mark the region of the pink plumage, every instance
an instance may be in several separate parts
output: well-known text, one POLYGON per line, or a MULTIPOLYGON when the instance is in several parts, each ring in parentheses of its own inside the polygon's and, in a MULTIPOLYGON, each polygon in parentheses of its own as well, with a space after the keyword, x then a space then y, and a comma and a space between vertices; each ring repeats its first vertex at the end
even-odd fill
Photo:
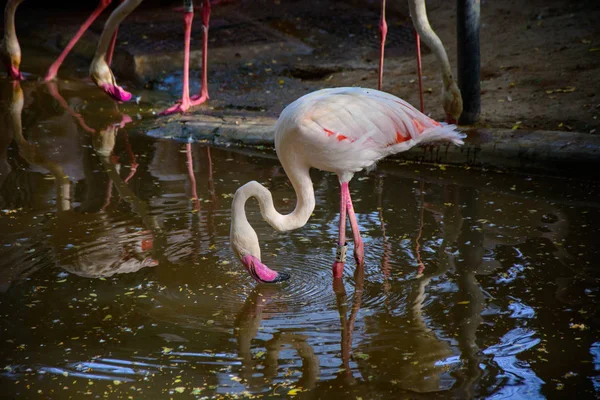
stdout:
POLYGON ((339 177, 341 187, 340 208, 340 224, 337 255, 333 267, 334 278, 341 278, 347 250, 345 239, 346 216, 349 217, 354 239, 354 254, 358 265, 362 265, 364 258, 364 249, 352 203, 348 183, 354 174, 364 168, 372 167, 377 161, 391 154, 407 150, 420 143, 435 141, 445 141, 460 145, 465 135, 457 131, 455 126, 436 122, 395 96, 374 89, 354 88, 332 88, 311 93, 296 100, 282 111, 275 128, 275 146, 278 157, 296 192, 297 198, 296 208, 290 214, 282 215, 275 210, 271 193, 257 182, 250 182, 239 188, 234 197, 232 208, 231 243, 233 250, 249 273, 260 282, 277 282, 289 278, 286 274, 274 272, 261 262, 258 237, 248 222, 245 213, 245 204, 248 198, 257 197, 263 218, 274 228, 282 232, 299 228, 306 224, 315 207, 315 198, 309 170, 315 168, 336 173, 339 177))

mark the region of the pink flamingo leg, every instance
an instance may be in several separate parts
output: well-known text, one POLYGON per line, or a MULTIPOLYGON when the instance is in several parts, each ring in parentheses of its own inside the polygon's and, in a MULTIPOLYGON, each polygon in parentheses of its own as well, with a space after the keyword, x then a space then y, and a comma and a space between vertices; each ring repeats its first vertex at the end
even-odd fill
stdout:
POLYGON ((421 55, 420 36, 415 29, 415 34, 417 53, 417 63, 418 81, 419 85, 420 105, 420 111, 424 114, 424 101, 422 81, 422 64, 421 55))
POLYGON ((384 61, 384 56, 385 42, 387 34, 387 25, 385 17, 385 0, 382 0, 382 7, 380 25, 381 40, 380 49, 379 75, 378 84, 378 90, 382 90, 383 69, 384 61))
POLYGON ((345 196, 347 201, 346 205, 347 207, 347 211, 351 226, 353 234, 354 246, 354 254, 357 266, 362 266, 364 262, 364 245, 361 237, 359 228, 352 203, 348 183, 342 186, 342 190, 345 190, 345 196))
POLYGON ((50 67, 44 79, 45 81, 49 81, 55 79, 59 69, 64 60, 74 46, 89 27, 102 12, 111 2, 113 0, 100 0, 100 1, 96 9, 81 26, 75 35, 69 42, 58 58, 56 60, 50 67))
POLYGON ((338 248, 336 254, 336 260, 334 263, 332 268, 333 272, 333 278, 338 279, 342 277, 344 265, 345 254, 345 250, 344 246, 346 246, 345 234, 346 226, 347 200, 346 196, 348 184, 347 182, 341 183, 340 204, 339 236, 338 244, 338 248), (341 250, 343 253, 340 258, 339 254, 341 250))
POLYGON ((210 0, 203 0, 202 14, 203 34, 202 59, 202 75, 201 90, 200 94, 192 97, 191 99, 192 107, 203 103, 209 99, 208 90, 207 75, 208 53, 208 35, 211 6, 210 0))
POLYGON ((190 53, 191 31, 194 13, 193 10, 185 12, 184 17, 185 34, 184 35, 184 56, 183 79, 183 83, 182 98, 180 102, 169 108, 161 112, 160 115, 167 115, 175 113, 181 113, 187 111, 191 105, 189 93, 189 67, 190 53))

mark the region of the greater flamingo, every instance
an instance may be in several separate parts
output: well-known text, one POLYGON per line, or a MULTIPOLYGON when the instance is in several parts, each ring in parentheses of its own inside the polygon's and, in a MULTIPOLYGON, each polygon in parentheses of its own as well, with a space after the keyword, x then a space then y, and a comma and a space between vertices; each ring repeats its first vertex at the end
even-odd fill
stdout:
MULTIPOLYGON (((4 36, 0 44, 0 57, 5 65, 8 73, 10 77, 15 80, 24 80, 23 76, 20 70, 21 54, 21 50, 16 33, 15 24, 15 16, 17 8, 24 0, 8 0, 6 4, 4 15, 4 36)), ((62 63, 74 46, 89 27, 103 11, 107 7, 111 4, 112 0, 100 0, 97 7, 81 26, 74 36, 73 36, 54 63, 49 68, 44 79, 47 82, 55 79, 62 63)), ((116 28, 111 39, 110 46, 107 56, 107 63, 110 65, 116 39, 116 28)))
POLYGON ((341 278, 346 255, 347 247, 345 239, 346 215, 349 217, 354 239, 354 255, 358 266, 363 264, 364 250, 351 199, 348 185, 355 172, 374 166, 377 161, 391 154, 405 151, 418 144, 434 141, 448 141, 460 146, 465 135, 457 131, 454 125, 441 124, 429 118, 404 101, 392 95, 374 89, 354 88, 333 88, 320 90, 303 96, 286 107, 281 114, 275 126, 275 148, 279 159, 297 195, 296 207, 290 214, 282 215, 275 210, 271 192, 256 181, 249 182, 236 191, 232 204, 232 218, 230 236, 232 249, 253 278, 260 282, 278 282, 289 278, 288 274, 271 270, 262 263, 258 237, 246 218, 245 203, 251 197, 257 198, 263 218, 277 231, 287 231, 305 226, 315 207, 315 198, 309 171, 311 167, 338 174, 341 189, 339 235, 336 259, 333 265, 334 278, 341 278))
MULTIPOLYGON (((441 41, 431 27, 427 16, 425 0, 408 0, 411 18, 416 31, 418 71, 419 79, 419 86, 421 105, 421 110, 423 113, 423 98, 421 80, 420 39, 422 39, 435 55, 441 67, 443 84, 442 95, 442 104, 446 114, 446 121, 450 123, 456 123, 463 109, 462 98, 459 88, 453 76, 447 54, 441 41)), ((380 24, 381 39, 380 46, 380 57, 379 70, 378 89, 382 90, 384 56, 385 43, 387 32, 387 25, 385 17, 385 6, 386 0, 382 0, 382 8, 380 24)))

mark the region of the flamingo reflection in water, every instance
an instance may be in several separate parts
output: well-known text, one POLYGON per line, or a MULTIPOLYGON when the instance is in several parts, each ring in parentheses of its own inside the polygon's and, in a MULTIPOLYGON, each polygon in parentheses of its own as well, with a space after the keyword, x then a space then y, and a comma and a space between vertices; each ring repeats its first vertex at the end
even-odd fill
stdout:
MULTIPOLYGON (((11 129, 19 154, 28 165, 31 171, 37 171, 52 176, 55 188, 56 213, 46 226, 50 231, 49 239, 41 240, 51 246, 58 265, 72 273, 85 277, 104 277, 119 273, 133 272, 145 267, 156 265, 156 261, 148 255, 152 240, 152 234, 147 230, 132 229, 132 227, 115 227, 110 221, 110 217, 105 211, 110 201, 110 192, 114 179, 118 179, 119 164, 110 157, 114 144, 117 130, 130 119, 123 117, 121 123, 111 124, 93 135, 79 135, 75 126, 64 124, 74 132, 66 136, 66 141, 58 141, 56 135, 50 140, 40 140, 37 144, 33 144, 24 137, 21 119, 24 101, 23 91, 19 83, 15 81, 11 95, 10 120, 11 129), (108 163, 116 175, 106 180, 106 175, 98 173, 92 152, 99 154, 102 162, 108 163), (74 184, 84 186, 83 196, 78 206, 73 206, 74 184), (86 146, 81 146, 88 140, 93 150, 86 146), (112 233, 108 235, 102 234, 108 230, 112 233)), ((62 103, 67 107, 66 114, 72 119, 74 113, 66 102, 62 103)), ((53 96, 60 95, 56 91, 53 96)), ((50 90, 51 94, 56 88, 50 90)))

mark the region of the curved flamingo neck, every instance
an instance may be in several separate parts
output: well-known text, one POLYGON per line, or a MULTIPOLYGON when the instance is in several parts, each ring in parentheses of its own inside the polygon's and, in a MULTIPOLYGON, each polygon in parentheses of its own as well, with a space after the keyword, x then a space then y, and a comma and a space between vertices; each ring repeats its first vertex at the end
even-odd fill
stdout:
POLYGON ((247 220, 245 209, 245 204, 250 197, 255 197, 258 201, 263 219, 278 231, 287 231, 299 228, 305 225, 313 211, 315 206, 314 192, 308 168, 299 168, 294 167, 285 169, 296 193, 297 199, 295 210, 286 215, 282 215, 275 209, 271 192, 261 184, 255 181, 249 182, 238 189, 235 194, 232 205, 232 214, 231 243, 238 256, 243 257, 247 252, 260 259, 260 250, 256 233, 247 220))
POLYGON ((295 209, 290 213, 286 215, 281 214, 275 209, 271 192, 258 182, 254 181, 248 183, 240 188, 236 193, 234 200, 233 209, 234 215, 238 215, 237 211, 240 207, 245 218, 245 212, 243 208, 248 198, 254 197, 258 200, 263 218, 275 229, 279 231, 287 231, 299 228, 305 225, 313 211, 315 206, 314 192, 308 169, 304 168, 300 169, 295 169, 288 175, 296 193, 297 200, 295 209))
POLYGON ((16 10, 18 6, 23 0, 9 0, 6 5, 5 9, 4 18, 5 40, 17 40, 15 25, 15 18, 16 10))
POLYGON ((453 80, 452 73, 448 57, 441 41, 431 27, 427 17, 425 1, 423 0, 409 0, 409 7, 413 23, 421 39, 430 49, 434 53, 440 64, 444 86, 448 88, 453 80))

